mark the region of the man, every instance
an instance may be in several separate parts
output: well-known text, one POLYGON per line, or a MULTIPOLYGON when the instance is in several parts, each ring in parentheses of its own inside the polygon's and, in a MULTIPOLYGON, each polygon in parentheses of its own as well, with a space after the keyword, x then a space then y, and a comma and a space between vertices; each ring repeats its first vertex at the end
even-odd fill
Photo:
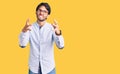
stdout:
POLYGON ((47 22, 46 21, 47 17, 50 15, 51 11, 51 9, 48 3, 43 3, 45 2, 41 3, 36 7, 36 13, 37 21, 31 25, 29 23, 29 19, 27 20, 25 25, 20 34, 19 41, 20 47, 23 48, 27 45, 28 41, 30 44, 30 48, 29 65, 29 74, 56 74, 55 68, 54 55, 54 48, 53 43, 55 42, 58 48, 60 49, 64 48, 64 40, 61 34, 61 30, 60 30, 57 22, 55 20, 54 23, 52 25, 47 22))

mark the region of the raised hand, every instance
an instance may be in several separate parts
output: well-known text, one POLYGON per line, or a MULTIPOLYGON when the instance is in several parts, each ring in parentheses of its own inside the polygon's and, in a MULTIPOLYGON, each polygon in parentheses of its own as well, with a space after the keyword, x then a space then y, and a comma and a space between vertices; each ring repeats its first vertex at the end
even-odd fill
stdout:
POLYGON ((31 31, 31 27, 30 29, 31 25, 29 22, 31 20, 27 19, 26 23, 23 29, 22 28, 22 32, 23 32, 31 31))
POLYGON ((60 30, 58 24, 58 23, 55 19, 54 22, 52 25, 54 28, 56 34, 59 35, 60 34, 60 30))

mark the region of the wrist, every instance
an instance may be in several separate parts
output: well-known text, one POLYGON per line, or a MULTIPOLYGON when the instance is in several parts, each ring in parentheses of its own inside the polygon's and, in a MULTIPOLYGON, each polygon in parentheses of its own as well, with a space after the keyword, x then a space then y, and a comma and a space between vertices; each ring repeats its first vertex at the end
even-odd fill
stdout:
POLYGON ((61 30, 57 30, 59 31, 55 31, 55 34, 59 36, 60 35, 62 35, 61 30))
POLYGON ((22 29, 22 33, 23 31, 24 33, 28 31, 24 29, 22 29))

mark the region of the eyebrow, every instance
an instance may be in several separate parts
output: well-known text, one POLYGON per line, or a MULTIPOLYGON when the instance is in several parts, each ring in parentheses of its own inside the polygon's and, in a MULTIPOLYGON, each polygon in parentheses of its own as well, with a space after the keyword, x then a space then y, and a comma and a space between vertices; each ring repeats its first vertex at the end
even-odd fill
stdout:
MULTIPOLYGON (((43 11, 48 11, 46 9, 43 11)), ((42 9, 37 9, 40 10, 44 10, 42 9)))

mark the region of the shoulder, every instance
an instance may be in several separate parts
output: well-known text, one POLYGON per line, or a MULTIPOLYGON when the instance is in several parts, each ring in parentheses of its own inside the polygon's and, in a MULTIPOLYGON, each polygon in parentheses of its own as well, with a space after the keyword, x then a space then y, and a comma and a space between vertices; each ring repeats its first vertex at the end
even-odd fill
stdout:
POLYGON ((53 28, 52 24, 48 23, 49 22, 46 22, 46 26, 52 29, 53 29, 53 28))
POLYGON ((36 26, 37 24, 37 22, 35 22, 30 25, 32 26, 36 26))

